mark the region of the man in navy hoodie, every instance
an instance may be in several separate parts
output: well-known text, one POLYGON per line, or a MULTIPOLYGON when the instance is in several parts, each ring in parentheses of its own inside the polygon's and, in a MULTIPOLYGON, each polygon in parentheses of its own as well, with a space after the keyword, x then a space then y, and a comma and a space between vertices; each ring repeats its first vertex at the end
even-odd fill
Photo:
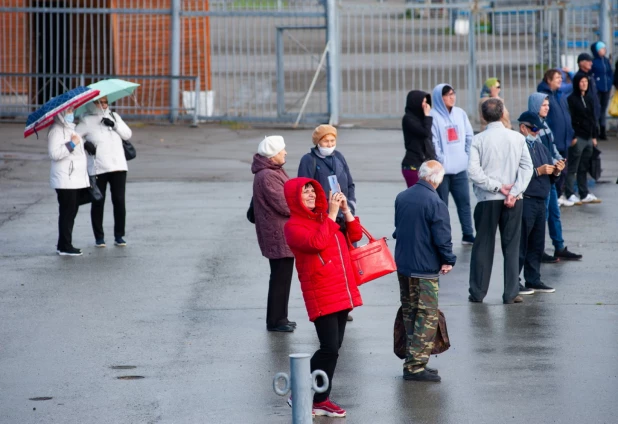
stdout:
MULTIPOLYGON (((548 95, 549 103, 550 108, 545 122, 553 134, 556 147, 563 158, 567 158, 567 151, 574 138, 574 132, 572 125, 567 98, 560 90, 562 82, 562 76, 559 70, 555 69, 550 69, 545 73, 543 81, 539 85, 537 91, 548 95)), ((561 201, 566 200, 563 193, 566 171, 556 182, 556 188, 561 201)))
POLYGON ((518 119, 521 134, 525 136, 527 145, 533 165, 533 175, 523 195, 523 206, 519 258, 519 270, 524 270, 525 288, 520 284, 520 294, 533 294, 534 292, 553 293, 555 289, 544 284, 540 278, 540 272, 541 258, 544 250, 545 240, 546 207, 545 202, 550 193, 552 180, 559 176, 565 165, 564 160, 556 161, 555 166, 549 151, 539 139, 539 133, 545 126, 537 114, 526 110, 518 119))
POLYGON ((614 77, 611 64, 606 56, 607 51, 605 43, 598 41, 591 46, 591 50, 594 57, 592 63, 591 74, 593 82, 596 87, 599 106, 598 118, 600 127, 599 139, 603 140, 607 140, 606 131, 606 116, 614 77))

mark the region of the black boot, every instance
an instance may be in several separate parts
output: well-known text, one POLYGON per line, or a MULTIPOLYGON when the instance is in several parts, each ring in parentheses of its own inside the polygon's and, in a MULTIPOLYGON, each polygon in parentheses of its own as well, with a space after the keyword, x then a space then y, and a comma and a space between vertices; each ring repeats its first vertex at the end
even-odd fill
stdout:
POLYGON ((606 127, 604 126, 600 126, 600 130, 599 139, 602 140, 607 140, 606 129, 606 127))

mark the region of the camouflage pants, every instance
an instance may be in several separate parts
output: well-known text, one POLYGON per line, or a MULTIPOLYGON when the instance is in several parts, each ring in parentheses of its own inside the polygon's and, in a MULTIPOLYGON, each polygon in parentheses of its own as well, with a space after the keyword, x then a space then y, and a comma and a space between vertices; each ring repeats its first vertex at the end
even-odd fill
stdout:
POLYGON ((433 279, 413 278, 398 274, 400 289, 400 298, 402 305, 403 319, 407 337, 407 356, 403 367, 411 372, 421 372, 428 363, 438 325, 438 293, 439 289, 438 278, 433 279))

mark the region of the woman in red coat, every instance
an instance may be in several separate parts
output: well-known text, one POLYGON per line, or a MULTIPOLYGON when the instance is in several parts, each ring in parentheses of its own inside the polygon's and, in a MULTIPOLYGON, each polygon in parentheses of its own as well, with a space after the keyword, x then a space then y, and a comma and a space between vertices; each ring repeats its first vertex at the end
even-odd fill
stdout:
POLYGON ((338 355, 338 351, 342 344, 348 313, 355 307, 362 305, 362 301, 349 255, 348 244, 339 226, 335 221, 340 210, 344 214, 347 225, 347 234, 352 243, 362 239, 362 231, 359 219, 354 217, 349 208, 346 197, 340 192, 329 194, 328 201, 319 182, 308 178, 294 178, 285 183, 284 190, 291 216, 285 227, 285 238, 296 259, 296 265, 303 295, 310 321, 314 322, 320 343, 320 347, 314 354, 311 360, 311 370, 321 369, 327 374, 330 383, 327 391, 323 393, 315 393, 313 401, 313 414, 334 417, 343 417, 347 412, 329 400, 338 355))

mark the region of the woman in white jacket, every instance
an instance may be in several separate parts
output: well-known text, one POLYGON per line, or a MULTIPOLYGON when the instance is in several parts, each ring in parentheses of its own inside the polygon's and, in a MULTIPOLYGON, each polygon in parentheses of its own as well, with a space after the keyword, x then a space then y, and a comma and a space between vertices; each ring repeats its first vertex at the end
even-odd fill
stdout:
POLYGON ((70 108, 54 117, 54 122, 48 132, 48 153, 51 160, 50 183, 52 188, 56 189, 59 206, 59 218, 58 222, 59 236, 57 246, 57 254, 65 256, 82 256, 81 250, 73 247, 72 242, 72 232, 79 205, 79 198, 81 190, 90 186, 89 178, 87 170, 87 160, 81 137, 75 132, 73 109, 70 108))
POLYGON ((124 239, 126 210, 125 205, 125 192, 128 167, 124 152, 122 140, 129 140, 133 133, 116 112, 112 113, 108 107, 108 101, 105 96, 98 100, 86 105, 87 111, 86 115, 81 118, 76 130, 86 141, 86 148, 90 154, 88 156, 88 174, 97 176, 97 184, 103 196, 103 200, 99 202, 93 202, 91 208, 91 221, 97 247, 105 247, 103 224, 104 206, 107 186, 109 182, 114 213, 114 232, 115 246, 127 246, 124 239))

